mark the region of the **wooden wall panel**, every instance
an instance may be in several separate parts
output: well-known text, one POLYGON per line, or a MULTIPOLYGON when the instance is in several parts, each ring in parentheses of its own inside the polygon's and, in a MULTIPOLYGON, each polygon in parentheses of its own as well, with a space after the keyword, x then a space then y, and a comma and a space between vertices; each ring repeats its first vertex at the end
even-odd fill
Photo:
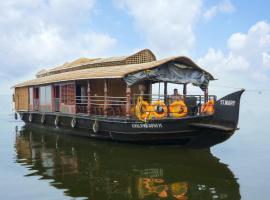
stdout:
POLYGON ((29 98, 28 87, 21 87, 19 88, 15 88, 15 96, 14 94, 15 102, 15 110, 18 111, 28 111, 29 107, 29 98))
POLYGON ((119 97, 125 97, 126 95, 126 84, 123 79, 108 79, 108 96, 119 97))

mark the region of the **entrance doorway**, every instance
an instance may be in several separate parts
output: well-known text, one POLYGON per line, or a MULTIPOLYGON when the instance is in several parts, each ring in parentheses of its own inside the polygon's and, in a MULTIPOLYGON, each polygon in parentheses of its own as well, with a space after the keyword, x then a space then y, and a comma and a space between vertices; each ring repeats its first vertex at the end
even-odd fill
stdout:
POLYGON ((60 112, 60 87, 59 85, 55 85, 54 88, 54 111, 56 112, 60 112))
POLYGON ((33 100, 33 105, 34 111, 39 111, 39 87, 34 87, 33 94, 34 92, 33 97, 34 97, 33 100))

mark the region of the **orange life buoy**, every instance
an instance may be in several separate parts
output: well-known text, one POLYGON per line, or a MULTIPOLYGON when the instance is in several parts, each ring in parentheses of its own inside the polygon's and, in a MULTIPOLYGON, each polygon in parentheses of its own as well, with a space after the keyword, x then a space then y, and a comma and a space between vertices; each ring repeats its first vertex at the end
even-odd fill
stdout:
POLYGON ((136 106, 135 107, 135 113, 138 119, 144 121, 147 119, 148 119, 149 113, 149 106, 148 102, 144 101, 143 101, 142 97, 138 97, 136 106))
POLYGON ((214 100, 212 99, 206 103, 202 105, 201 109, 201 113, 205 113, 210 115, 214 113, 214 100))
POLYGON ((162 118, 167 117, 168 111, 168 109, 165 103, 159 100, 155 102, 151 105, 152 107, 151 111, 151 115, 152 115, 156 118, 162 118), (158 110, 158 106, 161 106, 162 110, 162 112, 159 112, 158 110))
POLYGON ((170 109, 170 113, 172 113, 173 117, 174 117, 178 118, 183 117, 187 115, 188 111, 187 107, 183 100, 179 100, 181 101, 176 101, 171 104, 169 108, 170 109))

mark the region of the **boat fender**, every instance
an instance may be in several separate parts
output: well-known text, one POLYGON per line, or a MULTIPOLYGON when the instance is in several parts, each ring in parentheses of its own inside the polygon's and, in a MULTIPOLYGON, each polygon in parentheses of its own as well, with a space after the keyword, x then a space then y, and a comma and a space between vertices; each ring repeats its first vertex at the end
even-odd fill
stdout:
POLYGON ((41 123, 44 124, 45 122, 45 115, 44 113, 41 117, 41 123))
POLYGON ((59 125, 59 116, 56 116, 54 123, 57 128, 59 125))
POLYGON ((29 122, 32 122, 33 118, 32 114, 30 112, 29 119, 28 117, 29 122))
POLYGON ((19 119, 18 118, 18 116, 16 112, 14 116, 15 120, 19 119))
POLYGON ((92 128, 94 133, 96 133, 94 134, 98 133, 99 129, 99 125, 98 120, 95 120, 95 121, 92 128))
POLYGON ((76 127, 76 119, 73 117, 71 121, 71 127, 74 128, 76 127))
POLYGON ((172 116, 177 118, 184 117, 187 115, 188 111, 187 107, 184 101, 182 100, 178 101, 176 101, 171 104, 170 105, 169 109, 170 111, 171 114, 172 112, 172 116))

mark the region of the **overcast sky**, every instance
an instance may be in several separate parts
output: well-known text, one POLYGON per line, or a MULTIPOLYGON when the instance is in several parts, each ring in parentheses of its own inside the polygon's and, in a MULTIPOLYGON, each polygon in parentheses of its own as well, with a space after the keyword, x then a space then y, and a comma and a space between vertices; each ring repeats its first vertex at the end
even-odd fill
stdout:
POLYGON ((270 67, 270 27, 269 16, 270 1, 217 0, 113 0, 10 0, 0 2, 0 94, 7 94, 11 93, 10 87, 15 83, 26 79, 33 78, 35 73, 41 69, 61 64, 67 61, 71 61, 79 57, 98 57, 122 55, 127 55, 144 48, 149 48, 160 58, 176 55, 184 55, 189 56, 217 77, 220 81, 211 82, 213 92, 222 86, 261 90, 265 92, 269 91, 270 67))

